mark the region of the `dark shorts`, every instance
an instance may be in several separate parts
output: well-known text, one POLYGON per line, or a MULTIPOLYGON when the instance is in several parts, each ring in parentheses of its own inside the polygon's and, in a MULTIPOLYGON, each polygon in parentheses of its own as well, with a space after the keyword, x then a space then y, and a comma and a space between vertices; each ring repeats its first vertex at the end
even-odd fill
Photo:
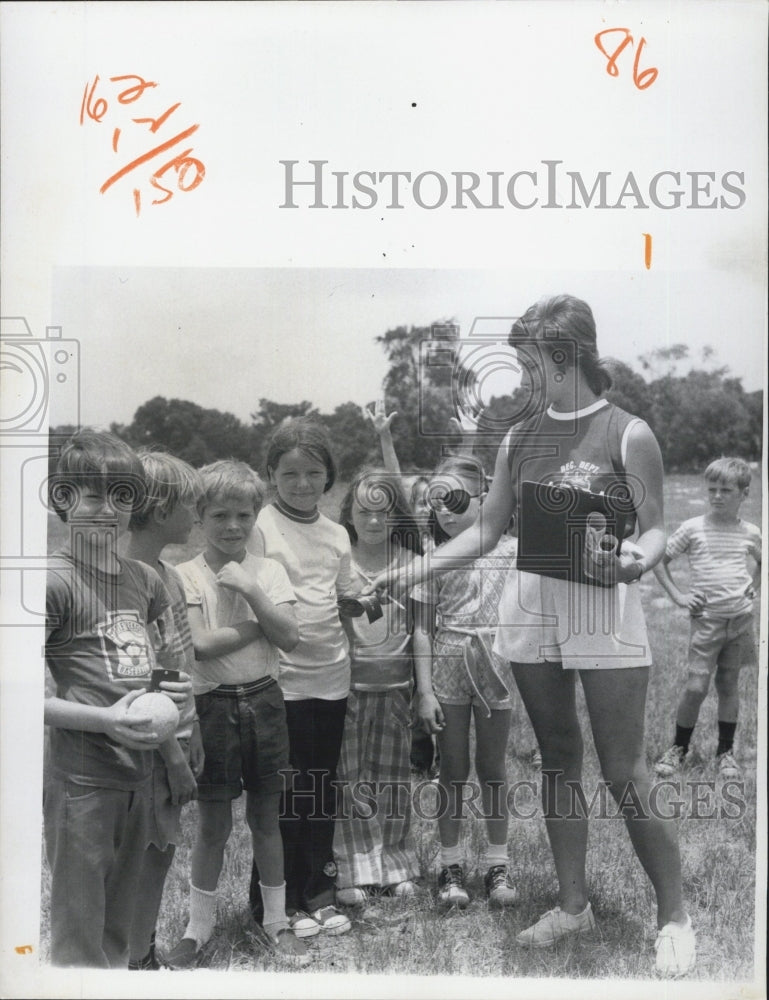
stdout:
POLYGON ((198 780, 198 799, 212 801, 224 801, 238 798, 243 790, 259 793, 283 792, 284 772, 289 766, 285 707, 281 690, 274 678, 265 679, 242 685, 223 685, 195 697, 205 757, 204 769, 198 780))

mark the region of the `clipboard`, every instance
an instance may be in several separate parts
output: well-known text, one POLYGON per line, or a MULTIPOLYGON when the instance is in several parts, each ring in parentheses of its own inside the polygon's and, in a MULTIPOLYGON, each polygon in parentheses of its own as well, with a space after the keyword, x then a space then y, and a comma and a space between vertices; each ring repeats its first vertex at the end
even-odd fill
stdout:
POLYGON ((519 493, 519 532, 516 566, 519 570, 569 581, 605 587, 611 586, 592 577, 585 572, 586 546, 593 545, 604 551, 620 552, 622 540, 633 513, 625 492, 595 493, 568 485, 552 485, 523 481, 519 493))

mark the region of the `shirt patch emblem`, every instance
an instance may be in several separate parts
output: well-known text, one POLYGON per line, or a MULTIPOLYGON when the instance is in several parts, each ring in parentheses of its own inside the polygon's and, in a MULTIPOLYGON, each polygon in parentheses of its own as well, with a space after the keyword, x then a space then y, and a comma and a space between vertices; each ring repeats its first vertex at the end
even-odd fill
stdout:
POLYGON ((95 627, 96 633, 100 636, 109 678, 114 681, 126 680, 150 676, 155 662, 154 652, 150 643, 144 623, 135 610, 120 610, 107 613, 106 621, 99 622, 95 627))

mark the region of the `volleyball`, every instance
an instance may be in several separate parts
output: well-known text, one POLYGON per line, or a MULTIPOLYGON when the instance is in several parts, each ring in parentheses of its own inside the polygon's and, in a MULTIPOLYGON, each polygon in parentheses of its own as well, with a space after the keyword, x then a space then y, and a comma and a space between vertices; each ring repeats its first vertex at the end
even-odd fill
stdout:
POLYGON ((156 733, 158 743, 162 743, 175 732, 179 722, 179 712, 173 701, 165 694, 158 692, 148 692, 137 697, 130 705, 127 711, 128 719, 145 717, 150 719, 141 728, 148 732, 156 733))

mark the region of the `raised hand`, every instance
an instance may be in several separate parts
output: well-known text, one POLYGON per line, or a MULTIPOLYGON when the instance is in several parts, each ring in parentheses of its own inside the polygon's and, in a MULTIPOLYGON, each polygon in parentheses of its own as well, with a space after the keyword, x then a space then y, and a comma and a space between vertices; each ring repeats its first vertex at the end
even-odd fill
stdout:
POLYGON ((388 416, 385 411, 385 400, 380 398, 375 401, 372 411, 366 407, 362 407, 362 412, 372 423, 377 434, 381 436, 384 433, 390 430, 390 426, 393 420, 397 415, 397 411, 393 411, 388 416))

